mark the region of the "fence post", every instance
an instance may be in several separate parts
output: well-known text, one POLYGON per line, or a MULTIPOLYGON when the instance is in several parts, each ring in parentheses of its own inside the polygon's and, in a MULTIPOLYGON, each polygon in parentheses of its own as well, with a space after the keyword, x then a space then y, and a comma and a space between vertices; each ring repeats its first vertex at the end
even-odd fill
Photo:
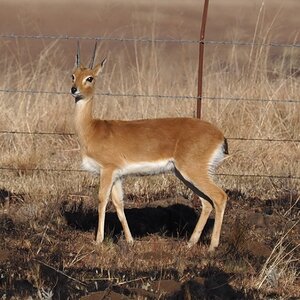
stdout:
POLYGON ((200 32, 199 54, 198 67, 198 82, 197 103, 197 118, 201 119, 201 114, 202 96, 202 92, 203 74, 203 70, 204 50, 204 44, 205 32, 207 17, 208 10, 209 0, 204 0, 204 5, 203 10, 201 27, 200 32))

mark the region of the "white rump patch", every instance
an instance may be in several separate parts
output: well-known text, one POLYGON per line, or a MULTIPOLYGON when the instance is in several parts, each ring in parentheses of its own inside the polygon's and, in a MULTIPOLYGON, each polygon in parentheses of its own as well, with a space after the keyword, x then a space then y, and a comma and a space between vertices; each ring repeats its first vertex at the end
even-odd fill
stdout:
POLYGON ((223 148, 223 144, 220 144, 218 148, 214 151, 209 162, 209 171, 210 173, 214 173, 216 168, 224 158, 225 156, 223 148))
POLYGON ((82 160, 81 168, 84 170, 94 173, 100 174, 101 167, 99 163, 97 163, 97 161, 87 156, 84 156, 82 160))
POLYGON ((132 174, 143 175, 151 175, 168 172, 169 171, 174 170, 174 164, 172 160, 160 160, 162 161, 148 162, 141 162, 128 164, 124 167, 122 169, 118 170, 118 176, 123 176, 132 174))

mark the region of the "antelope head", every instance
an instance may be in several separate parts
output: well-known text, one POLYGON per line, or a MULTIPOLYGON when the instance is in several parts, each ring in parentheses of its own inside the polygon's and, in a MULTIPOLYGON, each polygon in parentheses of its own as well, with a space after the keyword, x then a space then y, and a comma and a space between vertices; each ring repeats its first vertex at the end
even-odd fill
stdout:
POLYGON ((98 76, 102 70, 106 62, 106 58, 100 63, 94 66, 95 57, 97 48, 97 43, 96 41, 93 53, 90 63, 88 67, 83 66, 80 62, 80 51, 79 42, 77 45, 77 52, 75 65, 75 69, 72 75, 72 81, 71 94, 75 99, 75 103, 81 100, 89 99, 93 96, 95 87, 95 81, 98 76))

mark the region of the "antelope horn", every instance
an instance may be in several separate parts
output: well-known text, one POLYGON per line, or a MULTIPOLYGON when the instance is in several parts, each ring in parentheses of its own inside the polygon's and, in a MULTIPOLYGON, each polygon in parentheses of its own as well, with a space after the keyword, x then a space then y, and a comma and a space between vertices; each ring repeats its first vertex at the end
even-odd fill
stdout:
POLYGON ((97 46, 97 40, 95 43, 93 54, 89 67, 91 70, 93 67, 95 58, 97 46))
POLYGON ((77 41, 77 47, 76 62, 76 67, 79 67, 80 65, 80 48, 79 41, 77 41))

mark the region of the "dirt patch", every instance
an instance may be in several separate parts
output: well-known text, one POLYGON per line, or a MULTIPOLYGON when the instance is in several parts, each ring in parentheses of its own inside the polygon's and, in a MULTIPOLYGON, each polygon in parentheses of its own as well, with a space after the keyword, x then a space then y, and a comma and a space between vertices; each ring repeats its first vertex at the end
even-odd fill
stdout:
POLYGON ((3 263, 7 262, 9 259, 9 252, 5 249, 0 249, 0 264, 3 263))
POLYGON ((108 291, 104 291, 92 293, 90 295, 79 298, 82 300, 95 300, 104 299, 119 300, 130 299, 124 295, 114 292, 110 290, 108 291))

